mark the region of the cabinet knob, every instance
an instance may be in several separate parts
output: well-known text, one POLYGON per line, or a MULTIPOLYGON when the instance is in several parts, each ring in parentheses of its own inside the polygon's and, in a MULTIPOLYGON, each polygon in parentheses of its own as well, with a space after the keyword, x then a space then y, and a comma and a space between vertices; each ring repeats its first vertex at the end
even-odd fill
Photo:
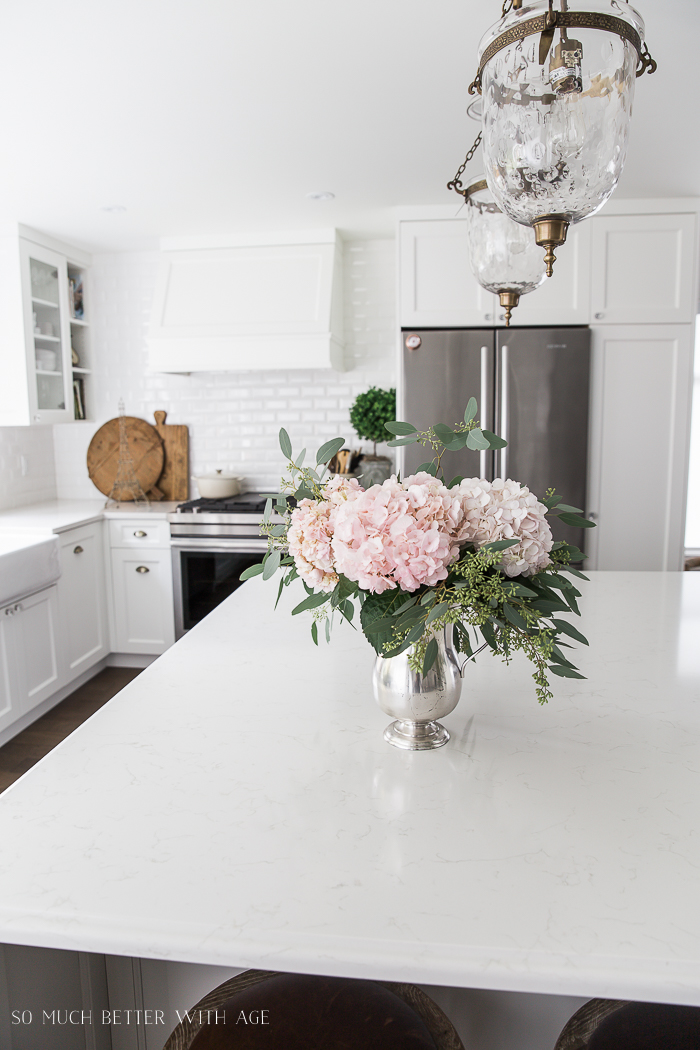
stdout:
POLYGON ((75 554, 79 554, 83 553, 84 548, 83 550, 82 546, 79 545, 74 548, 73 553, 75 554))
POLYGON ((422 341, 419 335, 414 334, 406 337, 405 341, 405 345, 407 349, 413 351, 418 349, 421 345, 422 341))
POLYGON ((147 536, 146 532, 142 530, 137 530, 134 532, 134 536, 138 538, 143 538, 147 536))
POLYGON ((484 316, 485 320, 488 321, 492 320, 492 314, 490 313, 485 313, 484 316))
POLYGON ((13 616, 15 611, 13 607, 9 607, 5 609, 5 617, 9 617, 13 616))
POLYGON ((150 571, 148 567, 144 566, 138 566, 135 571, 141 574, 147 573, 150 571))
POLYGON ((22 605, 19 603, 14 606, 13 610, 13 614, 17 613, 22 611, 22 605))
POLYGON ((600 320, 604 318, 604 313, 602 312, 598 312, 594 314, 595 319, 600 320))

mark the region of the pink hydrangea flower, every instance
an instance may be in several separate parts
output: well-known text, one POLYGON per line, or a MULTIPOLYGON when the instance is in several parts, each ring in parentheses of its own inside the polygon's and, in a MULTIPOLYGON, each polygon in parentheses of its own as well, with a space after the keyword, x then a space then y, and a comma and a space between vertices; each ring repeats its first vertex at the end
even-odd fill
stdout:
POLYGON ((334 528, 335 513, 341 505, 356 498, 363 490, 356 479, 335 476, 324 487, 325 500, 320 502, 309 499, 302 499, 291 515, 291 524, 287 534, 289 549, 300 577, 311 587, 326 592, 332 591, 338 581, 331 544, 334 528))
POLYGON ((549 554, 553 544, 551 529, 545 516, 547 508, 524 486, 512 480, 495 479, 492 483, 478 478, 464 479, 453 491, 459 501, 463 516, 454 536, 458 543, 472 542, 478 547, 497 540, 518 538, 519 543, 505 551, 498 566, 505 575, 511 577, 521 574, 527 576, 534 574, 550 564, 549 554))
POLYGON ((453 537, 463 515, 458 501, 444 485, 428 474, 422 473, 399 482, 394 476, 380 485, 375 485, 338 507, 334 521, 334 532, 331 544, 337 570, 366 590, 377 593, 400 586, 403 590, 414 591, 424 584, 434 585, 447 577, 447 566, 459 556, 459 548, 453 537))

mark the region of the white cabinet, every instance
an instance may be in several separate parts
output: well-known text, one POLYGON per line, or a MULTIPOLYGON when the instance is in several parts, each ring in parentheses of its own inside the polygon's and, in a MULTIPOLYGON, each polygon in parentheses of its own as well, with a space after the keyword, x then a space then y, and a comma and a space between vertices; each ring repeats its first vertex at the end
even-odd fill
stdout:
POLYGON ((596 517, 598 527, 588 535, 589 568, 624 570, 678 570, 682 569, 687 475, 687 459, 692 391, 693 325, 621 326, 594 328, 592 348, 592 412, 588 510, 596 517))
POLYGON ((0 237, 0 341, 3 347, 3 381, 0 387, 0 426, 62 423, 85 417, 85 384, 90 374, 90 364, 83 294, 88 257, 67 247, 63 253, 56 242, 24 227, 19 227, 19 235, 0 237), (78 364, 73 364, 73 349, 78 354, 78 364))
POLYGON ((697 218, 696 213, 659 214, 601 215, 591 220, 592 236, 592 323, 611 324, 630 324, 693 323, 697 307, 695 261, 697 246, 697 218))
POLYGON ((0 609, 0 730, 11 724, 57 691, 63 683, 59 662, 57 585, 52 586, 0 609))
POLYGON ((165 522, 139 518, 109 520, 111 548, 110 552, 113 613, 112 650, 121 653, 158 655, 175 642, 172 570, 168 530, 165 522))
POLYGON ((99 521, 59 534, 61 573, 58 585, 63 655, 69 680, 74 679, 105 657, 109 651, 106 605, 103 539, 103 521, 99 521))
MULTIPOLYGON (((586 325, 590 323, 590 264, 591 222, 584 221, 570 228, 564 245, 557 249, 553 275, 533 292, 523 295, 517 308, 513 310, 511 327, 525 326, 541 326, 586 325)), ((503 311, 499 310, 499 321, 503 320, 503 311)))
POLYGON ((407 221, 399 223, 400 311, 400 324, 402 328, 419 327, 481 327, 493 325, 499 305, 496 297, 482 289, 474 277, 470 267, 466 219, 447 219, 434 221, 407 221))
POLYGON ((21 713, 19 706, 19 685, 17 681, 17 652, 14 603, 0 608, 0 731, 20 717, 21 713))

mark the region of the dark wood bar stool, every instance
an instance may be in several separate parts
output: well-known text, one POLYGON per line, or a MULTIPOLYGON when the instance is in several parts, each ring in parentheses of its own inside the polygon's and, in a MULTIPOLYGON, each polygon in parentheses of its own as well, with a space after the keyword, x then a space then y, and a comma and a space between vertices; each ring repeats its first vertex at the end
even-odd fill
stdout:
POLYGON ((559 1036, 554 1050, 700 1050, 700 1008, 661 1004, 595 999, 586 1004, 573 1015, 559 1036))
POLYGON ((338 1050, 465 1050, 456 1031, 439 1007, 421 990, 411 985, 249 970, 219 986, 197 1003, 170 1036, 164 1050, 338 1050))

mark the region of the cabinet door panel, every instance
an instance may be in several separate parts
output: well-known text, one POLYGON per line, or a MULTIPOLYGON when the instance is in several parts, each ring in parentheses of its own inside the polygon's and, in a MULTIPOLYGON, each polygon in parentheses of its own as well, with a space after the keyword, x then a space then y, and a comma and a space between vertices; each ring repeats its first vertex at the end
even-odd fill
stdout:
POLYGON ((113 549, 111 553, 114 595, 116 651, 128 653, 159 654, 174 643, 174 621, 171 559, 169 550, 134 551, 127 549, 113 549))
POLYGON ((13 606, 0 609, 0 731, 13 722, 20 716, 17 676, 16 640, 15 616, 13 606))
POLYGON ((591 388, 592 411, 589 510, 597 516, 598 526, 589 536, 590 568, 617 570, 677 570, 682 569, 692 380, 692 326, 632 326, 593 329, 593 374, 591 388))
POLYGON ((647 215, 601 216, 592 219, 592 313, 594 322, 635 324, 644 323, 693 323, 696 309, 695 283, 696 215, 689 213, 647 215))
POLYGON ((108 653, 105 599, 104 563, 102 545, 102 521, 62 534, 60 538, 60 551, 62 574, 58 584, 61 613, 62 642, 69 680, 76 677, 104 657, 108 653))
POLYGON ((20 700, 21 711, 25 713, 50 696, 63 684, 59 674, 57 635, 58 615, 57 586, 54 585, 18 603, 15 624, 20 636, 18 646, 23 658, 20 674, 21 695, 20 700))
MULTIPOLYGON (((570 228, 565 244, 556 250, 557 259, 552 277, 547 279, 538 289, 523 296, 512 315, 511 327, 526 326, 552 326, 589 324, 590 318, 590 272, 591 226, 590 222, 583 222, 570 228)), ((503 311, 499 310, 499 321, 504 319, 503 311)))
POLYGON ((472 274, 469 258, 466 220, 439 220, 404 222, 400 224, 400 323, 402 327, 470 327, 493 323, 497 299, 482 289, 472 274))

